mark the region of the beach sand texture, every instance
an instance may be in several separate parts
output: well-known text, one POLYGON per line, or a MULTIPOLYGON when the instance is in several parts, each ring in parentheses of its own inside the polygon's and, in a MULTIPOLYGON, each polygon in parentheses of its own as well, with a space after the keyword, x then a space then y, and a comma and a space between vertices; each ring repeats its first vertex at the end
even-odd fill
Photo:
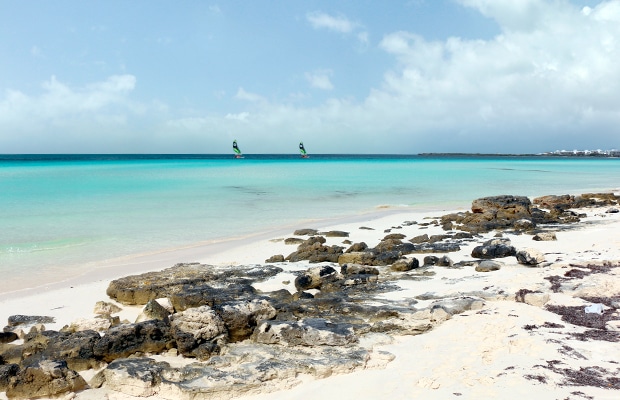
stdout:
MULTIPOLYGON (((414 336, 395 335, 376 344, 374 351, 392 360, 370 360, 365 368, 320 379, 302 373, 288 380, 272 381, 234 397, 246 399, 297 399, 305 397, 335 399, 415 398, 436 399, 464 398, 469 399, 616 399, 620 397, 620 253, 620 213, 608 213, 610 206, 574 210, 587 216, 571 227, 549 226, 544 229, 556 233, 557 241, 533 241, 531 234, 503 233, 516 249, 533 248, 544 255, 545 261, 535 267, 518 264, 516 257, 501 258, 501 269, 481 273, 473 267, 448 268, 438 266, 428 267, 435 274, 424 280, 398 280, 399 289, 381 294, 386 301, 418 298, 418 308, 434 298, 470 296, 481 300, 478 306, 459 314, 436 319, 428 332, 414 336), (592 313, 583 317, 603 324, 598 336, 588 327, 571 323, 570 315, 562 319, 562 310, 583 310, 590 305, 602 303, 606 322, 600 314, 592 313)), ((0 321, 14 314, 51 316, 56 322, 44 324, 47 329, 57 330, 79 319, 92 319, 95 302, 110 301, 105 291, 112 279, 149 270, 162 263, 189 262, 231 266, 263 264, 271 255, 292 253, 296 247, 283 243, 292 233, 279 232, 278 236, 250 237, 208 248, 192 248, 183 253, 153 255, 47 287, 3 296, 0 302, 0 321)), ((433 235, 446 233, 439 225, 425 223, 449 212, 445 210, 378 214, 332 225, 299 227, 348 232, 351 243, 363 242, 373 246, 389 233, 401 233, 408 239, 424 234, 433 235)), ((281 274, 255 286, 259 291, 267 292, 284 288, 294 293, 295 272, 314 266, 303 261, 294 263, 276 263, 284 270, 281 274)), ((130 391, 112 390, 105 386, 67 395, 63 398, 88 399, 131 399, 130 391)), ((454 262, 473 261, 472 248, 496 236, 494 230, 462 245, 459 251, 447 254, 454 262)), ((135 321, 143 307, 117 304, 123 310, 116 314, 122 320, 135 321)), ((173 365, 185 365, 196 360, 168 354, 154 357, 173 365)), ((175 398, 174 393, 155 390, 148 399, 175 398)), ((327 245, 342 245, 343 237, 326 237, 327 245)), ((80 372, 87 382, 94 377, 96 370, 80 372)), ((410 254, 420 260, 427 255, 446 256, 442 254, 410 254)), ((229 398, 226 392, 204 398, 229 398)))

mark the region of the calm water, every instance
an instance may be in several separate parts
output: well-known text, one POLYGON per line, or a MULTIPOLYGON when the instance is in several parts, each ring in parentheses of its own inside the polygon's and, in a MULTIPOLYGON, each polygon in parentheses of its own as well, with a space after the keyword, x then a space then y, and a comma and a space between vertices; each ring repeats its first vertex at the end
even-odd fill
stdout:
POLYGON ((23 280, 34 274, 51 274, 57 269, 85 268, 101 260, 255 232, 311 219, 351 215, 385 206, 436 207, 468 206, 474 198, 502 194, 514 194, 531 196, 616 190, 620 187, 620 159, 595 159, 524 157, 452 157, 434 158, 414 156, 338 156, 316 155, 309 159, 287 156, 249 155, 239 160, 227 156, 19 156, 0 156, 0 273, 5 280, 16 279, 23 280))

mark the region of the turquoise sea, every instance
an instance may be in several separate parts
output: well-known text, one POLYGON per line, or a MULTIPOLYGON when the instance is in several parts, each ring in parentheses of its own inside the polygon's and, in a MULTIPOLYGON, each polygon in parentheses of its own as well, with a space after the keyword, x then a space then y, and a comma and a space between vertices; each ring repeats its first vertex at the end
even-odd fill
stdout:
POLYGON ((81 271, 107 259, 179 247, 267 230, 278 226, 293 225, 312 219, 343 217, 376 210, 380 207, 448 208, 467 207, 476 198, 490 195, 511 194, 530 196, 620 190, 620 159, 591 158, 458 156, 431 157, 427 156, 313 155, 308 159, 284 155, 248 155, 243 159, 235 159, 228 155, 0 155, 0 274, 5 282, 4 291, 10 282, 25 282, 33 276, 54 276, 55 271, 81 271))

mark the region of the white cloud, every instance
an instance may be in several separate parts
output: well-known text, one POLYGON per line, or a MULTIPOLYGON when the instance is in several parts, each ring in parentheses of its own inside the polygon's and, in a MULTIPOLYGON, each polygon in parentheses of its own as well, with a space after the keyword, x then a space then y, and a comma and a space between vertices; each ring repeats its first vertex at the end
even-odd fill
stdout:
POLYGON ((306 79, 312 87, 324 90, 333 90, 333 85, 330 79, 332 72, 331 70, 319 70, 311 73, 306 73, 305 75, 306 79))
POLYGON ((264 97, 261 96, 257 94, 248 92, 243 89, 244 88, 239 88, 235 96, 236 99, 243 100, 251 102, 261 102, 265 101, 264 97))
POLYGON ((315 29, 319 29, 324 28, 333 31, 341 33, 350 33, 356 28, 357 24, 342 16, 335 17, 325 13, 319 12, 307 13, 306 18, 315 29))

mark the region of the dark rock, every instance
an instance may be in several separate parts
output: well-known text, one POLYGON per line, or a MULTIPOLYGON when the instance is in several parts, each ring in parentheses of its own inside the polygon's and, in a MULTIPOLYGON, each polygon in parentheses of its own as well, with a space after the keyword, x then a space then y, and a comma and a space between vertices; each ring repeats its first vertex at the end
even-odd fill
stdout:
POLYGON ((211 355, 219 353, 221 345, 227 341, 227 332, 225 324, 222 318, 213 309, 208 306, 195 307, 179 313, 173 314, 170 319, 171 328, 171 332, 177 346, 178 351, 183 355, 190 357, 196 357, 200 359, 208 359, 211 355))
POLYGON ((173 306, 176 311, 183 311, 192 308, 206 305, 212 307, 227 301, 234 300, 250 300, 256 296, 256 291, 253 286, 246 284, 233 284, 222 287, 213 287, 206 285, 200 285, 185 287, 176 293, 170 295, 169 298, 173 306))
POLYGON ((460 251, 461 249, 458 243, 450 242, 438 242, 434 243, 424 243, 415 245, 414 251, 411 253, 443 253, 460 251))
POLYGON ((425 256, 423 260, 423 265, 426 266, 433 266, 437 264, 439 260, 440 259, 436 256, 425 256))
POLYGON ((307 260, 313 263, 324 262, 338 262, 338 256, 343 253, 343 247, 337 246, 325 246, 326 239, 321 236, 315 236, 308 239, 299 245, 297 251, 289 255, 286 260, 293 262, 307 260))
POLYGON ((7 388, 12 377, 16 376, 19 371, 19 365, 15 364, 8 364, 4 365, 0 365, 0 392, 4 392, 7 388))
POLYGON ((410 259, 400 259, 393 263, 390 268, 393 271, 399 272, 403 272, 410 271, 410 270, 418 268, 420 266, 417 258, 414 258, 410 259))
POLYGON ((94 349, 96 345, 101 338, 98 332, 90 330, 72 333, 66 332, 46 331, 32 335, 28 335, 23 346, 23 356, 22 366, 35 365, 44 360, 64 360, 69 368, 77 371, 81 371, 100 367, 101 362, 94 353, 94 349))
POLYGON ((276 309, 266 300, 262 299, 255 299, 251 301, 243 301, 231 302, 220 305, 215 308, 216 313, 221 317, 228 332, 228 340, 231 342, 237 342, 249 338, 256 326, 263 321, 273 319, 277 313, 276 309))
POLYGON ((428 234, 424 234, 416 236, 414 238, 410 239, 410 242, 416 244, 424 243, 429 241, 429 237, 428 234))
POLYGON ((349 232, 332 230, 334 231, 322 232, 321 234, 327 237, 349 237, 349 232))
POLYGON ((5 393, 9 399, 32 399, 46 397, 55 397, 66 393, 79 391, 85 389, 87 385, 84 379, 76 372, 68 368, 64 361, 44 360, 37 364, 21 369, 10 382, 5 393))
POLYGON ((379 275, 379 270, 375 267, 366 265, 352 264, 343 264, 340 271, 342 275, 354 275, 358 274, 373 275, 379 275))
POLYGON ((124 304, 145 304, 150 300, 169 297, 182 291, 189 291, 196 287, 207 285, 212 282, 219 286, 239 284, 248 284, 266 279, 273 276, 282 271, 282 268, 268 265, 263 266, 223 267, 219 267, 195 263, 189 264, 178 264, 173 267, 160 271, 130 276, 115 280, 110 283, 107 290, 108 296, 124 304))
POLYGON ((328 265, 326 266, 320 266, 308 269, 307 271, 295 279, 295 286, 298 290, 302 291, 310 289, 320 289, 325 282, 332 281, 339 278, 338 273, 333 267, 328 265))
POLYGON ((355 243, 348 248, 345 252, 345 253, 358 252, 364 251, 369 248, 365 242, 358 242, 360 243, 355 243))
POLYGON ((299 229, 295 231, 294 230, 294 235, 301 236, 313 236, 318 234, 318 230, 309 228, 305 228, 307 229, 299 229))
POLYGON ((286 238, 283 242, 287 245, 298 245, 304 242, 304 239, 300 238, 286 238))
POLYGON ((500 258, 512 256, 516 256, 516 249, 510 245, 510 240, 496 239, 491 239, 493 240, 486 241, 483 245, 475 247, 472 251, 471 256, 475 258, 487 259, 500 258))
POLYGON ((269 258, 265 260, 265 263, 273 263, 284 262, 285 260, 284 256, 280 254, 278 255, 274 255, 269 258))
POLYGON ((540 232, 535 235, 534 235, 532 239, 536 241, 553 241, 557 240, 556 234, 553 232, 540 232))
POLYGON ((8 318, 8 327, 23 326, 23 325, 28 326, 39 324, 54 323, 55 321, 54 317, 44 316, 40 316, 18 315, 13 315, 8 318))
POLYGON ((141 313, 137 318, 135 322, 140 322, 154 319, 161 320, 166 320, 170 314, 170 312, 155 300, 150 300, 144 307, 141 313))
POLYGON ((405 238, 406 236, 406 235, 399 233, 392 233, 394 234, 389 234, 384 237, 383 240, 388 240, 395 239, 400 240, 405 238))
POLYGON ((16 333, 12 332, 8 331, 10 332, 0 332, 0 343, 9 343, 14 341, 18 339, 18 335, 16 333))
POLYGON ((317 318, 315 319, 306 319, 296 322, 288 322, 270 321, 262 323, 255 332, 252 338, 256 343, 275 344, 280 344, 290 346, 347 346, 358 342, 358 338, 349 324, 344 324, 332 323, 324 319, 317 318))
POLYGON ((95 356, 107 362, 120 358, 124 358, 136 353, 158 353, 162 351, 173 347, 174 343, 171 333, 170 325, 164 321, 156 320, 142 322, 133 324, 125 324, 112 328, 97 342, 93 348, 95 356))

